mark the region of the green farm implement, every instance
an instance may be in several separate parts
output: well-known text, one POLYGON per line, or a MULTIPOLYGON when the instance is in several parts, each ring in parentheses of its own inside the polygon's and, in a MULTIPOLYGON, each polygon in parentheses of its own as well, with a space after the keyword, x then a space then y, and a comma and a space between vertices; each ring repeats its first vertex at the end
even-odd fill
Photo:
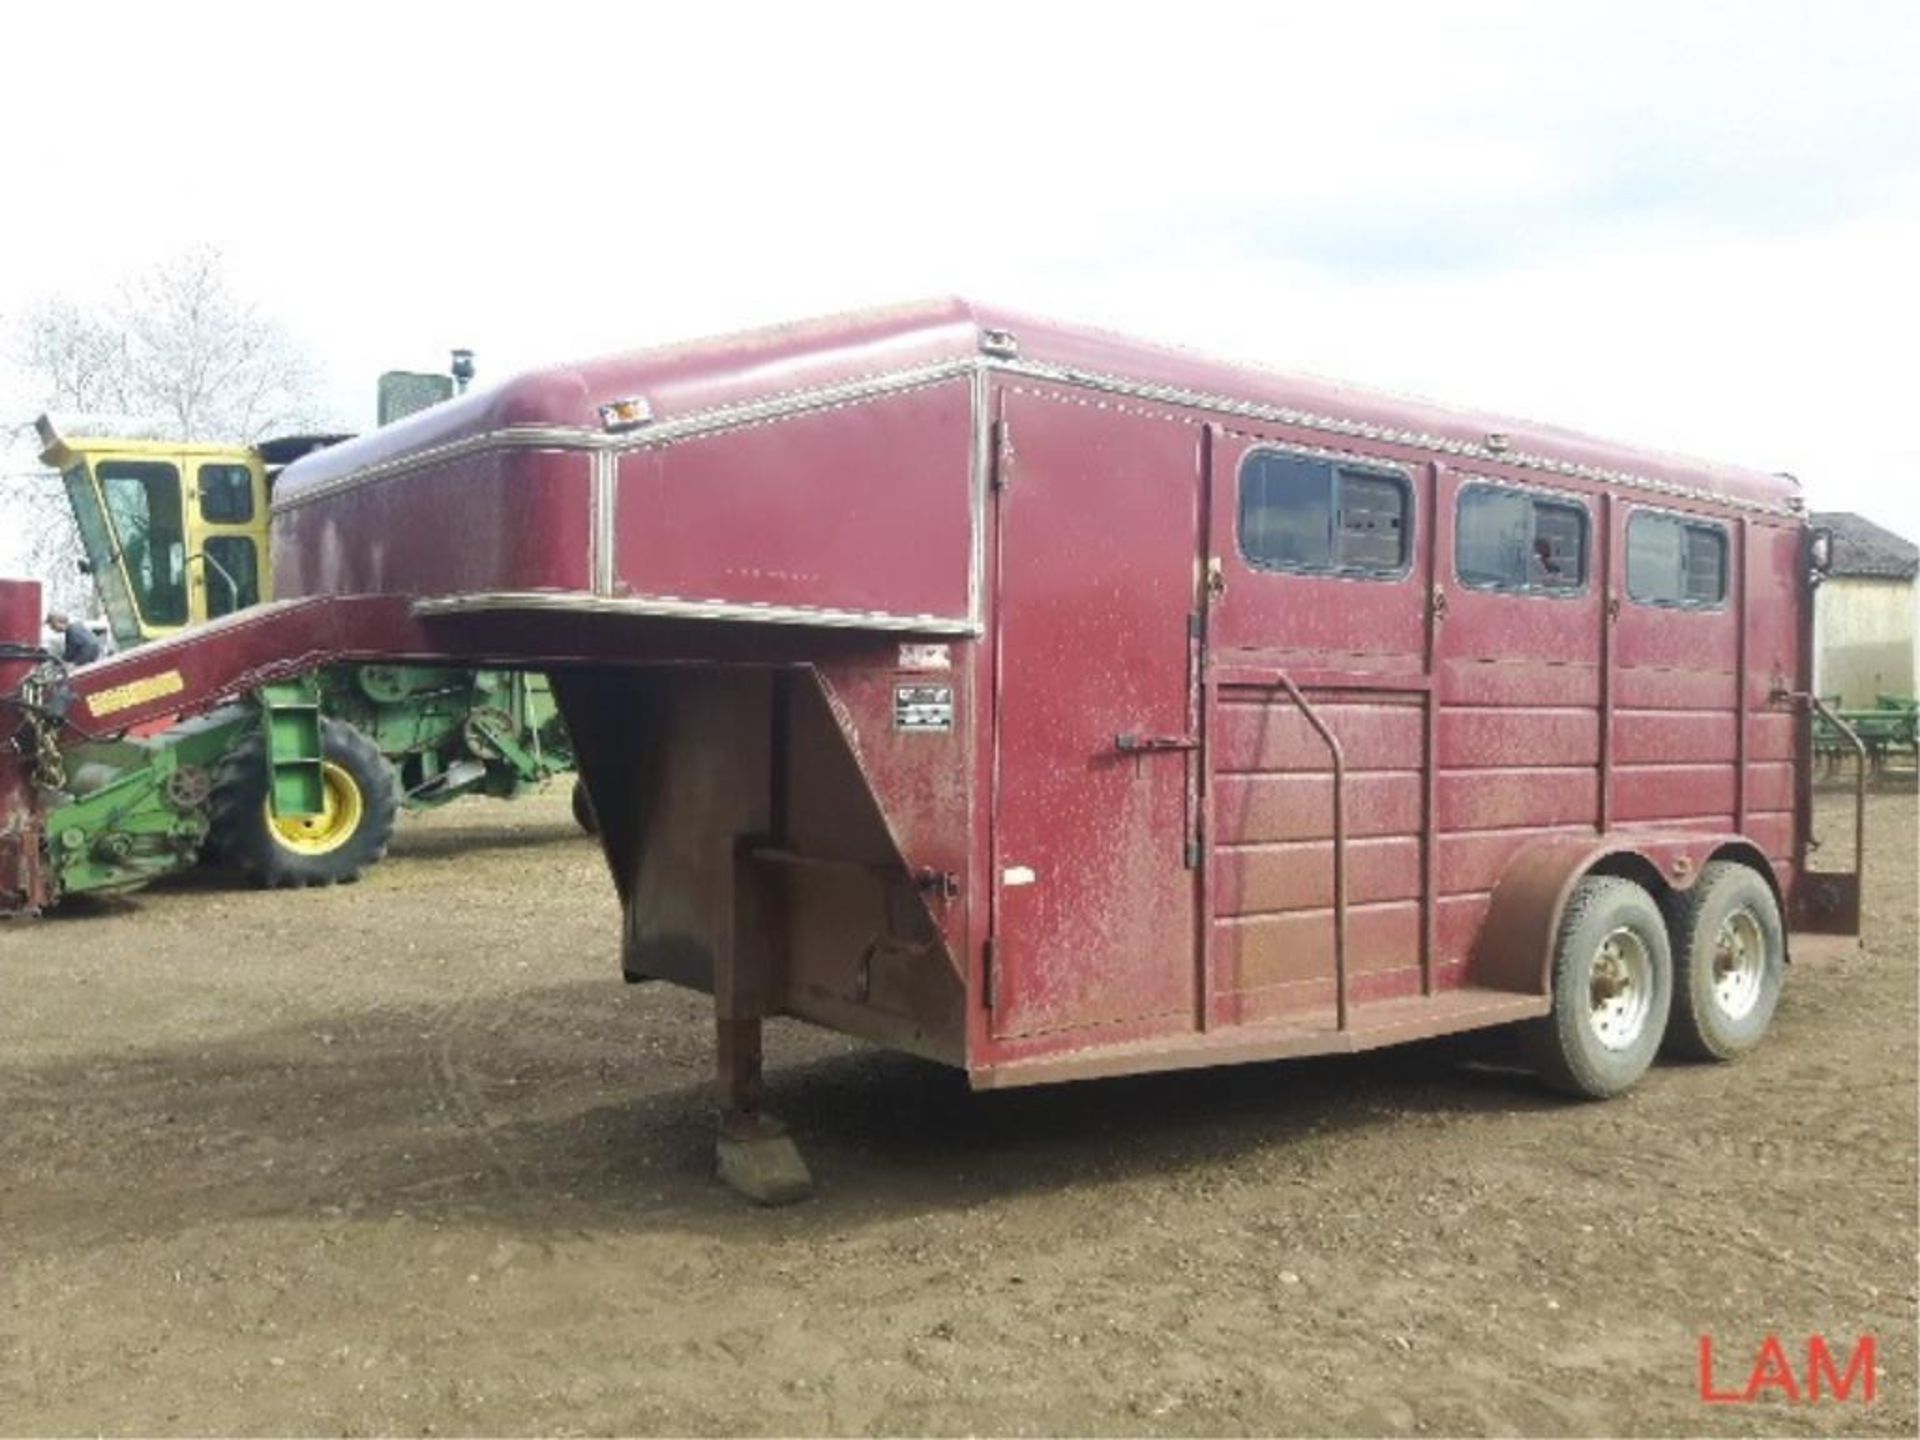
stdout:
MULTIPOLYGON (((331 884, 355 878, 384 853, 399 811, 434 807, 466 794, 507 798, 573 768, 572 747, 542 674, 394 663, 274 665, 274 683, 240 685, 210 705, 174 672, 89 697, 89 722, 53 743, 62 704, 62 668, 50 655, 21 691, 23 705, 40 707, 34 780, 48 800, 47 865, 55 897, 129 889, 204 860, 215 860, 260 885, 331 884), (180 715, 121 729, 115 712, 146 714, 169 682, 181 688, 180 715)), ((271 488, 279 467, 338 436, 242 448, 135 439, 63 436, 45 416, 39 423, 43 461, 60 472, 114 641, 123 650, 163 640, 174 650, 209 628, 227 634, 273 592, 267 529, 271 488)))
MULTIPOLYGON (((1886 770, 1890 761, 1900 757, 1920 765, 1920 699, 1882 694, 1871 708, 1841 710, 1834 701, 1834 712, 1856 734, 1865 750, 1870 769, 1877 773, 1886 770)), ((1845 736, 1824 714, 1816 713, 1814 733, 1815 753, 1830 767, 1854 749, 1845 736)))

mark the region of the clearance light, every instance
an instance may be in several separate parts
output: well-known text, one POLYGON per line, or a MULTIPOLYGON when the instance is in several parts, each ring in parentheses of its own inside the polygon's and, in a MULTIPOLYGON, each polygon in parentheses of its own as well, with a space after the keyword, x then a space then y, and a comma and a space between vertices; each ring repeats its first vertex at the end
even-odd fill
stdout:
POLYGON ((650 423, 654 416, 647 401, 641 397, 630 397, 599 405, 598 412, 604 429, 612 434, 631 430, 650 423))

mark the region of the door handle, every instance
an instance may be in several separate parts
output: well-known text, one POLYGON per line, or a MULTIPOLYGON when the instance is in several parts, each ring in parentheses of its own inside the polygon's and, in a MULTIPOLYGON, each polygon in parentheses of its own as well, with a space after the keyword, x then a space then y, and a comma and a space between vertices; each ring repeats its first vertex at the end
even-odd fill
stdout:
POLYGON ((1149 752, 1198 750, 1200 743, 1198 737, 1183 735, 1140 735, 1123 733, 1115 737, 1115 749, 1121 754, 1136 754, 1149 752))

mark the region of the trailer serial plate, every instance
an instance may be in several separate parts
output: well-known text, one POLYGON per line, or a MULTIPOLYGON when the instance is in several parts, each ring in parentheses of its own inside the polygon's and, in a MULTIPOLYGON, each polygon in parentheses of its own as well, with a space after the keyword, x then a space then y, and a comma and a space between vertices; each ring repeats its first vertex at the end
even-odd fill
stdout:
POLYGON ((898 684, 895 688, 894 715, 895 729, 904 732, 937 733, 951 732, 953 728, 953 687, 948 684, 898 684))

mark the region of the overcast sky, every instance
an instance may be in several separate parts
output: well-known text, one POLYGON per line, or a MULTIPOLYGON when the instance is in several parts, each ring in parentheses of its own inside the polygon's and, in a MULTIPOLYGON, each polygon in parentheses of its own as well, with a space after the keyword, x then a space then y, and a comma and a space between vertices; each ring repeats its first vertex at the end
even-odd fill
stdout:
POLYGON ((1612 438, 1799 474, 1815 508, 1853 508, 1920 538, 1915 341, 1920 331, 1920 3, 1627 3, 1049 6, 569 6, 34 6, 9 13, 9 77, 0 91, 0 319, 47 291, 88 298, 166 252, 209 239, 224 249, 234 282, 316 353, 340 420, 370 424, 375 374, 388 367, 440 368, 453 344, 476 348, 484 380, 544 362, 849 307, 954 292, 1240 358, 1577 426, 1612 438))

